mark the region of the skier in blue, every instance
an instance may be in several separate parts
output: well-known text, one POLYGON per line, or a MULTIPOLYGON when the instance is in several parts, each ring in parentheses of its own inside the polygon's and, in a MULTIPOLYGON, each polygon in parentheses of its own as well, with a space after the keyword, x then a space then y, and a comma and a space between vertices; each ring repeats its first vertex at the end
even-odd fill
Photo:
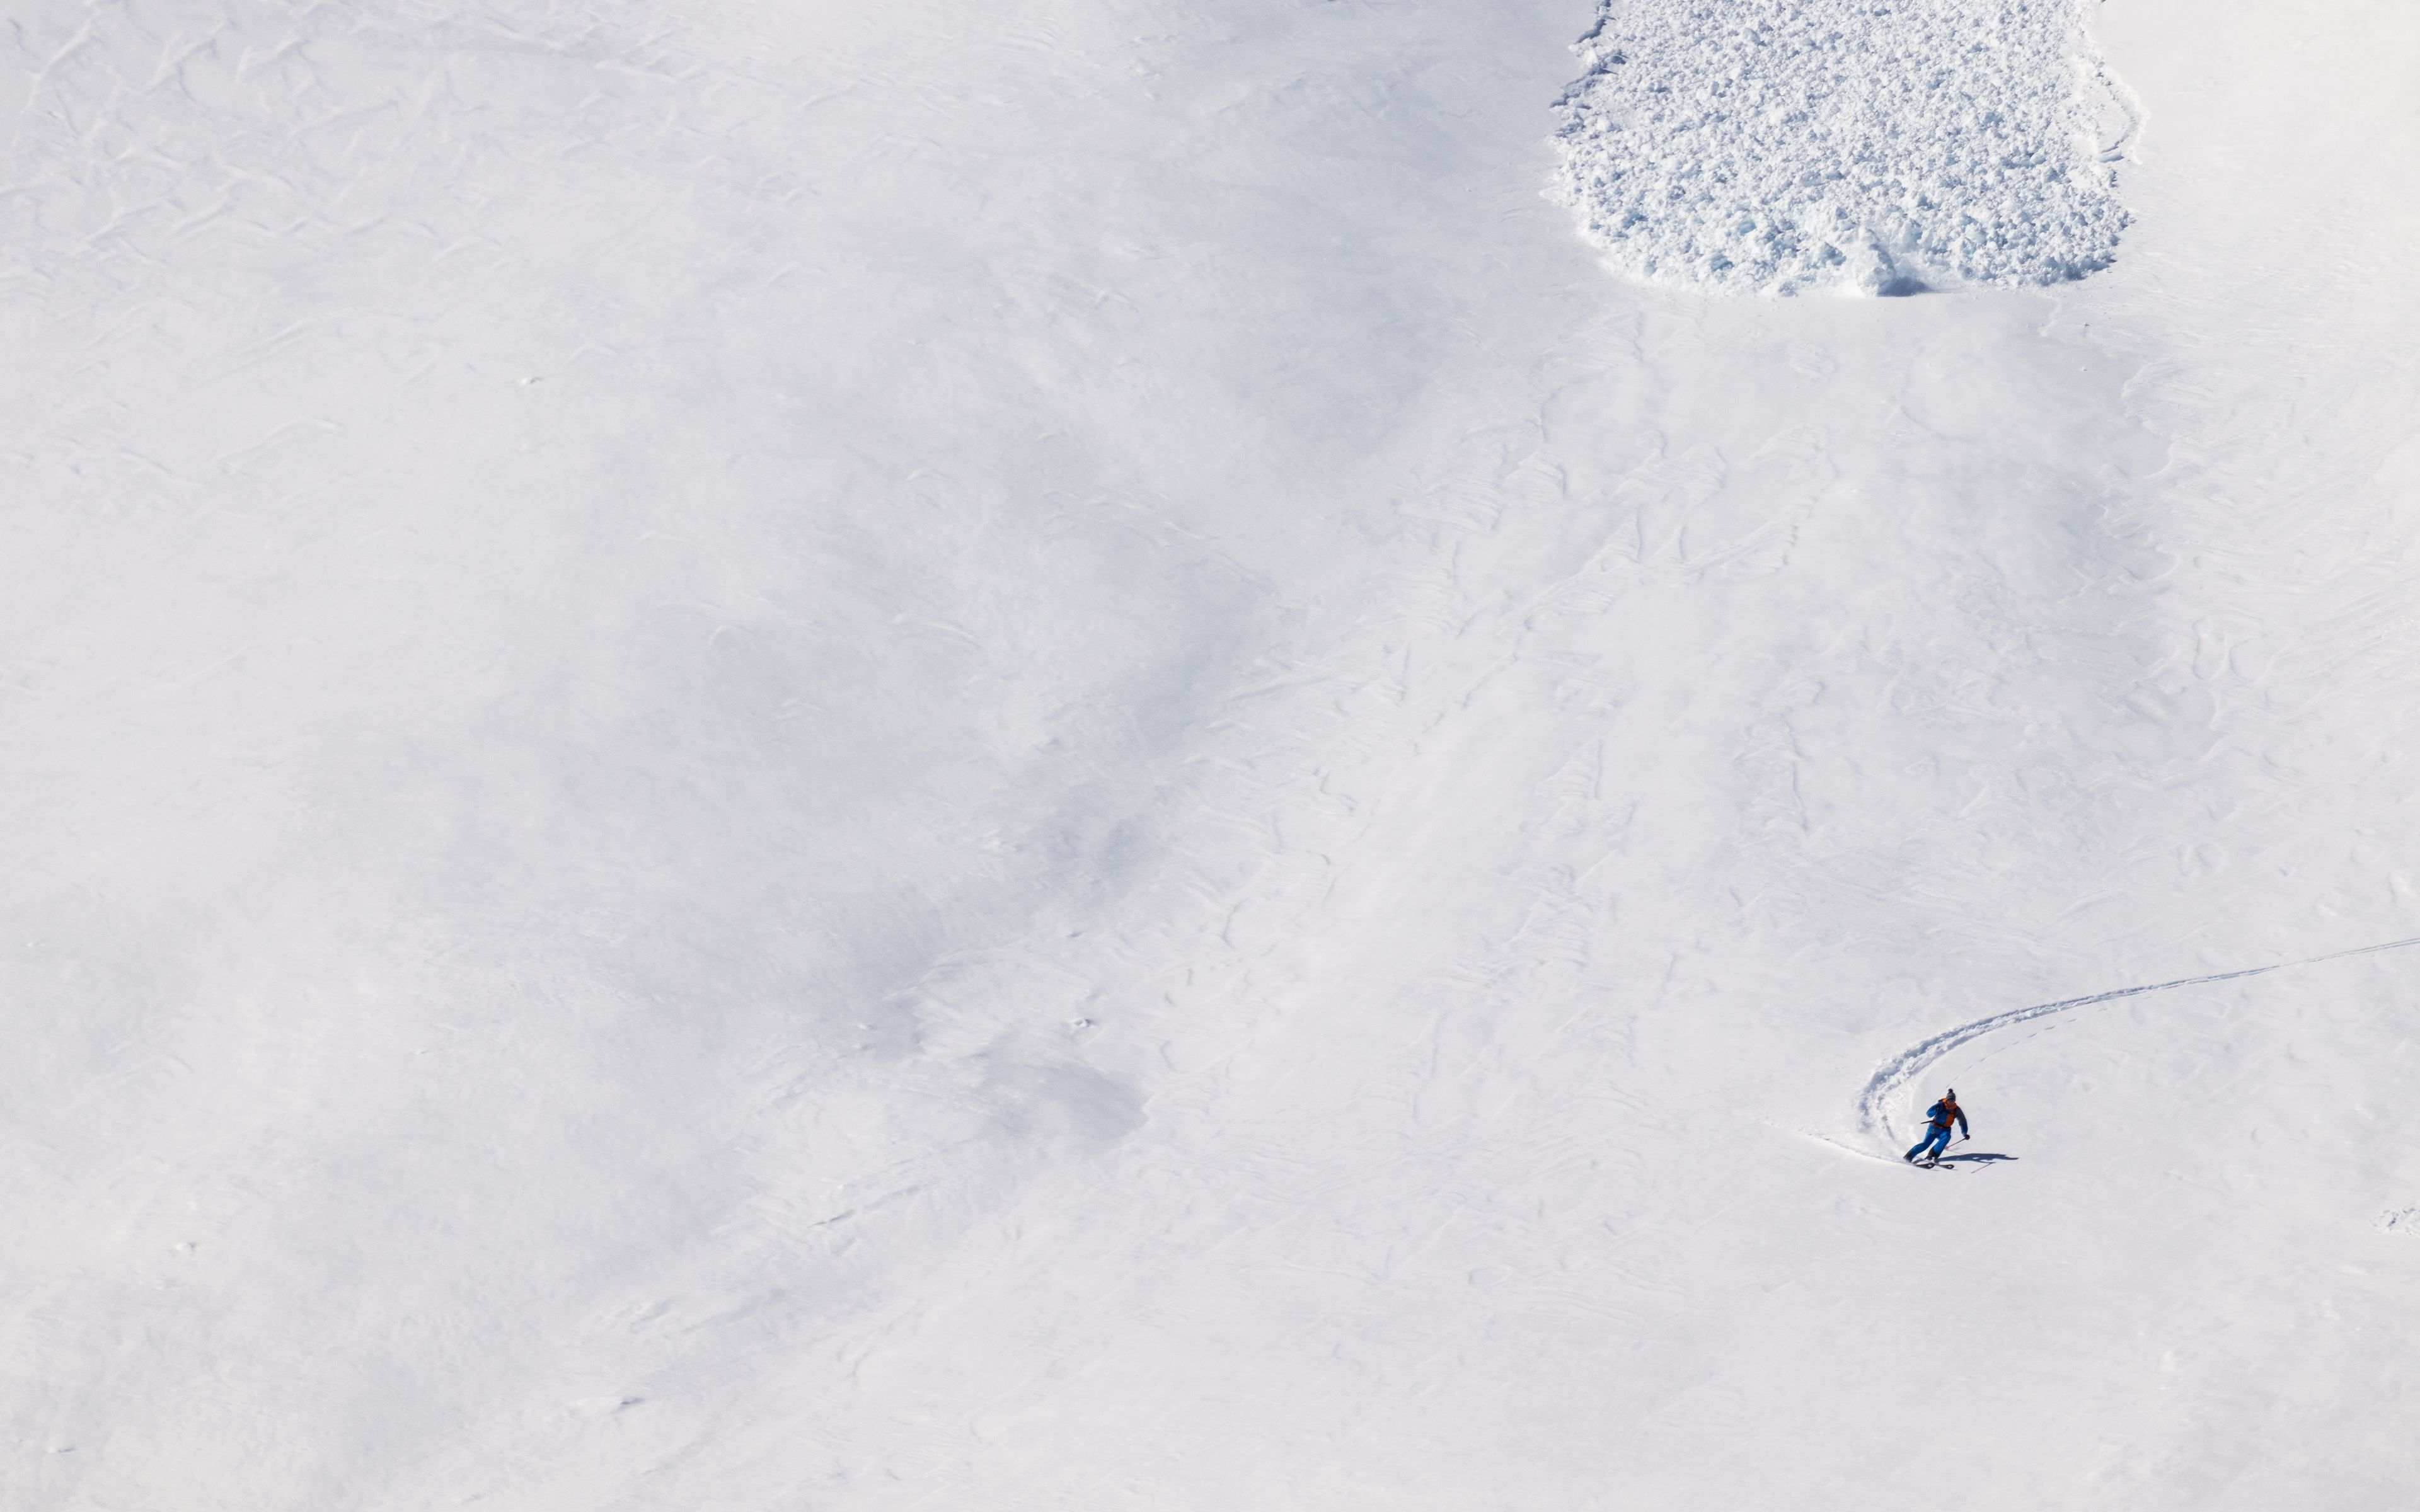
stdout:
POLYGON ((1924 1164, 1936 1164, 1948 1145, 1953 1122, 1962 1135, 1969 1134, 1966 1117, 1957 1102, 1955 1090, 1951 1088, 1925 1112, 1929 1126, 1924 1136, 1903 1157, 1908 1163, 1916 1163, 1920 1154, 1925 1156, 1924 1164))

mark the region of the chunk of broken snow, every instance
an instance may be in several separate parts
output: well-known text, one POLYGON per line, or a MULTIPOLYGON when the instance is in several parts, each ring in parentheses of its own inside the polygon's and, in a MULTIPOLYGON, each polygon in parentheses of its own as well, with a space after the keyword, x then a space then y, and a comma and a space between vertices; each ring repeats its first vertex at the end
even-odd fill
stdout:
POLYGON ((1632 276, 1717 292, 1787 294, 1824 287, 1883 295, 1970 285, 2040 285, 2080 277, 2109 265, 2128 218, 2116 194, 2115 169, 2138 118, 2090 48, 2073 0, 1940 0, 1916 8, 1835 0, 1603 0, 1596 28, 1575 47, 1589 69, 1560 100, 1559 197, 1575 207, 1584 233, 1632 276))

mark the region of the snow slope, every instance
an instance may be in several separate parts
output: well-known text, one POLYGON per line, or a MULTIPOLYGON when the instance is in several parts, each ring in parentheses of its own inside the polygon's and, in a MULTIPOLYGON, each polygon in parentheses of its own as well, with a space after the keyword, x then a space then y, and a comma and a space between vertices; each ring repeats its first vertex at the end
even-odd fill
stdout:
MULTIPOLYGON (((2412 892, 2420 302, 2409 289, 2420 20, 2390 0, 2308 10, 2111 0, 2091 41, 2140 104, 2114 263, 2078 282, 2029 253, 1958 273, 1997 286, 1900 300, 1766 300, 1623 280, 1547 195, 1581 5, 1016 0, 993 7, 37 1, 8 32, 6 450, 20 480, 0 517, 6 1183, 2 1503, 43 1507, 1847 1508, 1948 1496, 1970 1508, 2370 1508, 2410 1497, 2420 1158, 2400 1133, 2420 949, 2412 892), (1916 1174, 1890 1148, 1943 1080, 1969 1105, 1976 1158, 1916 1174)), ((1917 52, 1945 6, 1859 35, 1917 52)))

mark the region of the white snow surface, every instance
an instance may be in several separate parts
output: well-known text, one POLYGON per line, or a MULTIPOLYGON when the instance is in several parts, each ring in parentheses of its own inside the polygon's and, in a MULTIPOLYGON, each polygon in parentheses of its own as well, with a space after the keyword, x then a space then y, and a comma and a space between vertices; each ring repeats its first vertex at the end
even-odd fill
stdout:
POLYGON ((2132 106, 2085 37, 2075 0, 1603 0, 1597 26, 1576 46, 1587 72, 1563 97, 1559 192, 1616 266, 1632 275, 1709 291, 1791 294, 1816 288, 1900 295, 1942 286, 2044 284, 2083 277, 2111 263, 2126 221, 2113 171, 2137 124, 2132 106))
MULTIPOLYGON (((1890 300, 1729 299, 1810 272, 1776 240, 1702 289, 1614 276, 1542 189, 1585 0, 1078 0, 773 6, 729 0, 30 0, 0 33, 7 105, 0 539, 0 1506, 54 1509, 1556 1509, 2376 1511, 2420 1486, 2420 1148, 2408 1134, 2420 981, 2420 8, 2111 0, 2092 41, 2139 103, 2121 256, 2087 280, 2117 225, 2104 177, 2011 177, 2024 217, 1872 226, 1892 269, 1964 290, 1890 300), (1900 1165, 1918 1109, 1955 1084, 1975 1132, 1936 1172, 1900 1165)), ((1828 141, 1920 147, 1853 184, 1965 173, 1960 109, 2055 162, 2079 77, 2063 8, 1730 7, 1638 55, 1710 99, 1760 17, 1781 45, 1830 15, 1828 141), (1982 15, 2005 17, 1994 60, 1937 73, 1982 15)), ((1687 149, 1709 177, 1745 149, 1709 124, 1687 149)))

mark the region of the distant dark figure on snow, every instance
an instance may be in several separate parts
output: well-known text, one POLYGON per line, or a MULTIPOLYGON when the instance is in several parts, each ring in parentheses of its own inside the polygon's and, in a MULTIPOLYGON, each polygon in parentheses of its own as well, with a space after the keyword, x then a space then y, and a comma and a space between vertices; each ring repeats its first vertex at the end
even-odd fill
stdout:
POLYGON ((1904 1160, 1914 1164, 1922 1155, 1926 1164, 1936 1163, 1949 1143, 1953 1122, 1962 1135, 1969 1134, 1966 1117, 1958 1103, 1955 1091, 1952 1088, 1927 1110, 1928 1128, 1924 1135, 1905 1155, 1904 1160))

